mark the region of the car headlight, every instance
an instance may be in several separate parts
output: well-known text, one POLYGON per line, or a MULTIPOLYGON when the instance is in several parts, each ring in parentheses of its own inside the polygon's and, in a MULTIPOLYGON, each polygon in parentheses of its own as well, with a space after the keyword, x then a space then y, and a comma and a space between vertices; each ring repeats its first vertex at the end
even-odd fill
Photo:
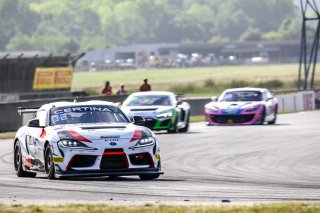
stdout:
POLYGON ((219 108, 216 106, 212 106, 208 109, 212 112, 216 112, 219 111, 219 108))
POLYGON ((139 141, 135 144, 136 145, 130 148, 138 148, 148 146, 154 145, 155 143, 155 138, 151 137, 147 137, 139 139, 139 141))
POLYGON ((252 106, 251 106, 247 108, 246 109, 247 113, 248 112, 256 111, 259 107, 261 105, 254 105, 252 106))
POLYGON ((86 149, 95 150, 95 148, 88 147, 87 145, 79 141, 66 139, 65 140, 61 140, 58 142, 58 146, 61 148, 79 149, 86 149))
POLYGON ((173 115, 173 114, 172 110, 169 111, 161 112, 155 116, 158 118, 166 118, 174 116, 173 115))

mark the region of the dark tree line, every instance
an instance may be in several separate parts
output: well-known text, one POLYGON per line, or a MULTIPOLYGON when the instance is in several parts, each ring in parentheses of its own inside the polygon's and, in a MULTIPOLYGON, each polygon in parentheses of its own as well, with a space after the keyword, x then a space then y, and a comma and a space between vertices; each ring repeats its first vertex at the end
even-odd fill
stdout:
POLYGON ((298 39, 300 35, 300 15, 299 10, 292 0, 169 0, 79 0, 75 1, 69 0, 0 0, 0 51, 11 50, 42 50, 57 53, 76 52, 130 44, 171 42, 178 43, 198 43, 236 41, 265 40, 289 40, 298 39))

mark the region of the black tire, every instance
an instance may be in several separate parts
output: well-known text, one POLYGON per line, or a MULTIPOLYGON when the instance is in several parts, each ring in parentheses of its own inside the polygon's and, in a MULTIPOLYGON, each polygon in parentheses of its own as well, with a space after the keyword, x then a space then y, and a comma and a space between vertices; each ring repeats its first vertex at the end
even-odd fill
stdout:
POLYGON ((180 129, 180 132, 188 132, 189 128, 190 115, 189 114, 187 115, 186 126, 184 128, 180 129))
POLYGON ((153 180, 159 178, 160 175, 158 174, 146 174, 144 175, 139 175, 140 180, 153 180))
POLYGON ((261 118, 260 125, 263 125, 265 121, 266 111, 266 110, 264 107, 261 115, 261 118))
POLYGON ((278 111, 278 107, 276 106, 275 112, 275 116, 273 120, 269 121, 268 124, 272 124, 271 125, 276 123, 278 111))
POLYGON ((176 117, 175 122, 173 125, 173 129, 168 129, 167 132, 170 133, 178 133, 179 131, 178 126, 177 128, 178 118, 177 119, 176 117))
POLYGON ((47 178, 51 180, 54 179, 55 179, 55 170, 53 160, 53 156, 51 148, 48 144, 45 149, 45 153, 44 158, 45 156, 45 171, 47 175, 47 178))
POLYGON ((21 150, 18 140, 15 144, 14 149, 14 166, 16 173, 18 177, 30 177, 34 178, 36 175, 36 173, 31 172, 27 172, 23 170, 23 166, 22 159, 21 150))

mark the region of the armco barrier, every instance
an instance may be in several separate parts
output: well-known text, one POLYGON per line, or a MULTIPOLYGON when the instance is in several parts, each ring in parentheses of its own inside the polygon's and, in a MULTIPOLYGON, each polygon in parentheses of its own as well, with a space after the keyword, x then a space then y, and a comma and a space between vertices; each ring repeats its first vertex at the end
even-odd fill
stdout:
MULTIPOLYGON (((58 99, 36 100, 28 101, 24 101, 5 103, 0 103, 0 132, 16 131, 22 124, 23 120, 21 116, 18 115, 17 110, 18 107, 39 107, 44 104, 52 102, 61 101, 73 101, 73 98, 56 98, 58 99)), ((204 105, 210 101, 210 98, 186 98, 185 100, 190 104, 191 108, 191 115, 203 115, 204 105)), ((100 96, 80 97, 77 101, 100 100, 115 102, 121 102, 128 96, 100 96)))
POLYGON ((277 97, 279 105, 278 106, 278 111, 281 112, 291 112, 304 111, 313 110, 316 108, 315 104, 316 100, 314 91, 304 91, 300 92, 281 95, 278 95, 277 97))
MULTIPOLYGON (((58 101, 73 101, 73 98, 61 98, 57 99, 37 100, 29 101, 25 101, 6 103, 0 103, 0 132, 16 131, 22 124, 22 117, 18 115, 17 110, 18 107, 38 107, 46 103, 58 101)), ((310 110, 315 110, 315 100, 318 101, 317 97, 314 91, 304 91, 290 94, 280 95, 277 96, 279 102, 279 106, 278 108, 279 112, 292 112, 310 110)), ((202 97, 200 98, 185 98, 184 100, 190 104, 191 108, 191 115, 203 115, 204 107, 205 104, 210 102, 210 97, 202 97)), ((128 96, 92 96, 88 97, 82 97, 78 99, 78 101, 99 100, 114 102, 121 102, 128 96)))

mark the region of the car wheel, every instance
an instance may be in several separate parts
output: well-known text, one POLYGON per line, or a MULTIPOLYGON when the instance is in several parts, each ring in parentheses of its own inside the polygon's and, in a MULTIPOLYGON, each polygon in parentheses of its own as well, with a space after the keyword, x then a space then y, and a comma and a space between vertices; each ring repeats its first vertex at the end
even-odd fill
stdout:
POLYGON ((263 110, 261 114, 261 118, 260 125, 263 125, 265 121, 266 111, 264 107, 263 110))
POLYGON ((179 131, 178 126, 177 128, 178 118, 176 118, 174 124, 173 125, 173 129, 168 129, 168 133, 178 133, 179 131))
POLYGON ((268 124, 275 124, 276 122, 278 110, 278 109, 277 105, 274 113, 274 119, 268 122, 268 124))
POLYGON ((145 175, 139 175, 140 180, 153 180, 159 178, 160 175, 158 174, 147 174, 145 175))
POLYGON ((47 145, 45 151, 45 171, 47 175, 47 178, 50 179, 55 179, 55 173, 53 160, 53 156, 51 148, 49 145, 47 145))
POLYGON ((190 116, 188 113, 185 127, 180 130, 180 132, 187 132, 189 130, 189 126, 190 116))
POLYGON ((19 143, 20 142, 16 142, 15 144, 14 151, 14 166, 16 173, 18 177, 35 177, 36 175, 36 173, 28 172, 24 171, 23 168, 22 160, 21 149, 19 143))

